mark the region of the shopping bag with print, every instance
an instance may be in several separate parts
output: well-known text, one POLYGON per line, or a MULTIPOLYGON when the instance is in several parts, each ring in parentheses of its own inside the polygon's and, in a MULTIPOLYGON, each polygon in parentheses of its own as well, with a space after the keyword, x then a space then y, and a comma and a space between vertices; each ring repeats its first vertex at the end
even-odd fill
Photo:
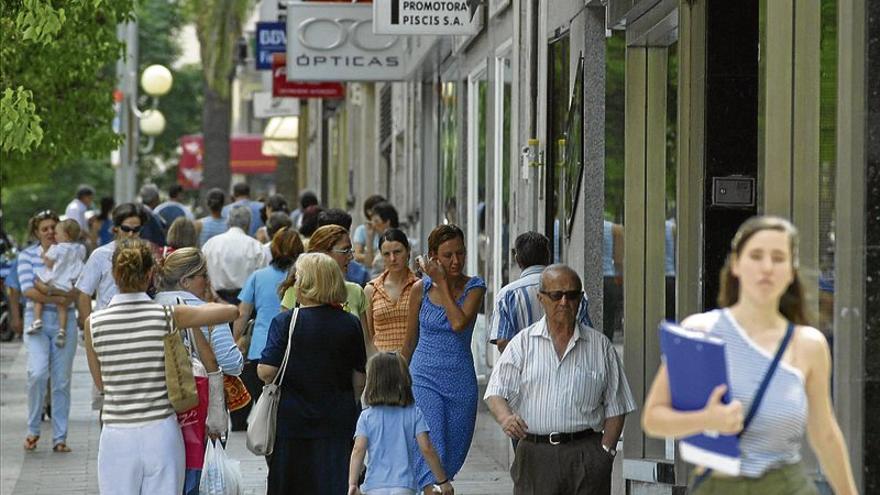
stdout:
POLYGON ((220 441, 209 440, 207 446, 204 459, 204 467, 202 471, 199 488, 199 495, 240 495, 242 491, 242 478, 239 461, 229 459, 220 441))

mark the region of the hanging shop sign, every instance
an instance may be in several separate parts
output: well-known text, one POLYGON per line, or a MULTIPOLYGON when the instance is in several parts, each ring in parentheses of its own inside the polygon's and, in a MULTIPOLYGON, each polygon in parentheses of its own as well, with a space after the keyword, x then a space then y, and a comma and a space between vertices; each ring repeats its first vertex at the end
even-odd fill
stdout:
POLYGON ((257 118, 266 118, 288 116, 297 116, 300 112, 300 106, 298 98, 282 97, 274 97, 271 92, 267 91, 253 92, 253 104, 254 116, 257 118))
POLYGON ((286 24, 283 22, 256 22, 256 70, 272 70, 272 57, 274 53, 284 53, 286 50, 286 24))
POLYGON ((288 79, 302 81, 386 81, 401 80, 405 78, 405 44, 400 37, 373 34, 372 6, 364 4, 346 4, 293 2, 288 4, 288 31, 289 38, 287 54, 288 79))
POLYGON ((287 75, 287 63, 285 54, 275 54, 273 58, 273 87, 272 94, 274 97, 311 98, 340 99, 344 98, 345 94, 345 89, 343 84, 339 82, 315 82, 289 81, 287 75))
POLYGON ((477 15, 472 1, 466 0, 374 0, 373 5, 374 22, 373 27, 375 33, 382 34, 403 34, 424 35, 428 34, 445 35, 470 35, 477 34, 482 26, 482 15, 477 15))

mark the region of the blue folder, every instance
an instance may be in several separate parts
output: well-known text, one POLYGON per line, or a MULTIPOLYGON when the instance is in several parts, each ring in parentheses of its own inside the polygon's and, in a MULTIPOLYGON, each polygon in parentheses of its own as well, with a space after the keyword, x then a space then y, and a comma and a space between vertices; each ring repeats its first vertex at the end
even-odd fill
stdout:
MULTIPOLYGON (((658 329, 662 356, 667 368, 672 404, 674 409, 682 411, 694 411, 703 409, 713 389, 722 384, 728 384, 728 390, 722 398, 724 403, 729 403, 731 399, 725 354, 725 347, 722 341, 703 332, 688 330, 668 321, 661 322, 658 329)), ((689 463, 707 467, 719 472, 734 476, 738 475, 740 470, 740 455, 739 442, 736 435, 720 435, 710 431, 680 439, 679 450, 682 458, 689 463)))

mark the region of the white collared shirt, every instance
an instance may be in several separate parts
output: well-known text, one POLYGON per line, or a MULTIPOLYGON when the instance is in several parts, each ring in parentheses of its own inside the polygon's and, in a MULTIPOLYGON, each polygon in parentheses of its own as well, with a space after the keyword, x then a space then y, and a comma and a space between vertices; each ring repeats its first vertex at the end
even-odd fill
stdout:
POLYGON ((71 218, 77 221, 83 231, 88 232, 88 224, 85 217, 85 214, 88 208, 80 199, 76 198, 70 202, 66 208, 65 213, 65 218, 71 218))
POLYGON ((601 333, 583 324, 577 325, 561 360, 557 355, 546 322, 546 317, 542 317, 539 321, 515 335, 494 367, 484 398, 499 396, 507 400, 512 410, 521 416, 528 426, 528 433, 546 435, 555 432, 576 432, 588 429, 602 432, 606 418, 627 414, 634 410, 636 406, 619 357, 611 342, 601 333))
POLYGON ((206 242, 202 248, 203 253, 206 259, 208 272, 213 288, 219 290, 230 290, 241 289, 250 274, 268 264, 264 252, 262 244, 254 238, 248 236, 240 227, 230 227, 226 232, 213 237, 206 242))
POLYGON ((112 273, 112 257, 116 247, 115 240, 94 250, 89 257, 75 285, 76 289, 85 294, 91 296, 96 295, 95 311, 103 309, 109 305, 111 300, 119 291, 112 273))

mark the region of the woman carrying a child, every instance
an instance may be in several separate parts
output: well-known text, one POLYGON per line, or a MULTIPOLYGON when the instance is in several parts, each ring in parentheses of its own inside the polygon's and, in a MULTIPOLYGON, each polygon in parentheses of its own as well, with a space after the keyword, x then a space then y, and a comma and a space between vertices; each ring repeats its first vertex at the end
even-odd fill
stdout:
POLYGON ((70 452, 66 442, 70 401, 70 389, 73 359, 76 349, 76 320, 72 304, 73 298, 71 292, 48 285, 40 281, 35 275, 45 268, 43 257, 56 243, 56 226, 59 222, 58 216, 48 209, 35 214, 29 221, 29 232, 38 242, 24 250, 19 256, 18 271, 22 293, 26 300, 24 327, 30 329, 34 327, 36 303, 43 304, 41 323, 34 332, 28 332, 23 336, 28 355, 27 369, 28 377, 28 433, 23 446, 27 451, 34 450, 40 437, 41 419, 48 382, 51 375, 51 402, 52 408, 53 450, 57 452, 70 452), (58 308, 66 308, 66 322, 63 333, 58 308))
MULTIPOLYGON (((86 256, 85 246, 77 241, 80 237, 80 227, 77 221, 73 219, 67 219, 55 224, 55 243, 42 253, 43 268, 36 271, 36 281, 54 289, 65 292, 70 292, 83 269, 86 256)), ((68 313, 63 311, 58 314, 59 330, 54 342, 56 346, 63 347, 65 343, 68 313)), ((34 318, 32 324, 27 330, 28 335, 39 332, 42 326, 43 303, 36 301, 34 305, 34 318)))

